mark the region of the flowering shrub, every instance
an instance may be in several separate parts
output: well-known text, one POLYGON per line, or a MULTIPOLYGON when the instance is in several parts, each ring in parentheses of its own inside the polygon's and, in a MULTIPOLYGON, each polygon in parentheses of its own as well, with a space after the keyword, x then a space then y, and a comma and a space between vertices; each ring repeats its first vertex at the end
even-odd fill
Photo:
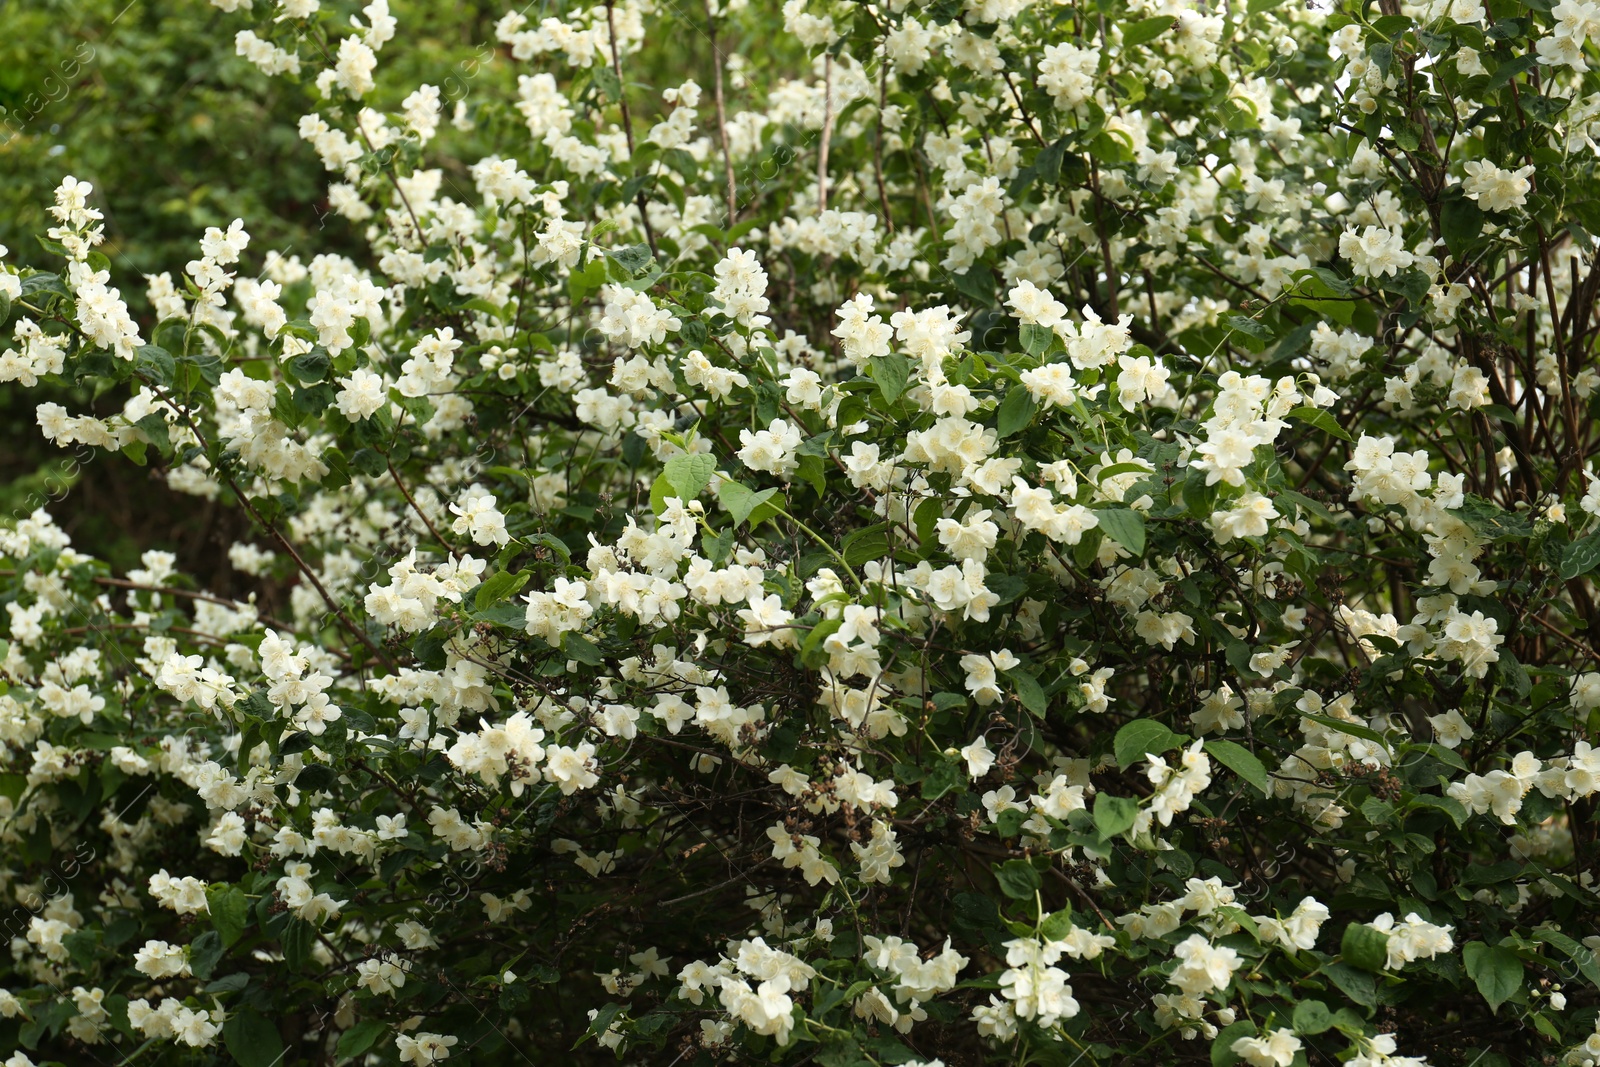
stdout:
POLYGON ((90 186, 65 177, 44 242, 64 268, 0 272, 1 380, 115 397, 115 414, 38 404, 46 439, 156 468, 175 489, 246 511, 260 534, 229 553, 238 571, 294 585, 283 618, 195 587, 167 552, 120 576, 78 548, 41 508, 5 528, 0 884, 12 902, 0 1018, 14 1066, 58 1062, 406 1063, 1144 1063, 1417 1065, 1599 1062, 1595 794, 1600 789, 1595 420, 1595 236, 1593 4, 1447 2, 1329 11, 1256 0, 1245 6, 788 2, 781 11, 629 2, 502 18, 495 61, 518 71, 516 97, 444 99, 435 83, 380 100, 373 71, 406 43, 387 7, 216 0, 249 62, 321 93, 297 131, 328 171, 331 206, 367 231, 367 258, 253 248, 247 219, 205 231, 195 260, 144 280, 153 320, 132 315, 90 186), (629 70, 692 35, 710 45, 710 77, 651 89, 629 70), (803 50, 795 76, 726 48, 803 50), (479 159, 447 150, 467 130, 496 149, 479 159))

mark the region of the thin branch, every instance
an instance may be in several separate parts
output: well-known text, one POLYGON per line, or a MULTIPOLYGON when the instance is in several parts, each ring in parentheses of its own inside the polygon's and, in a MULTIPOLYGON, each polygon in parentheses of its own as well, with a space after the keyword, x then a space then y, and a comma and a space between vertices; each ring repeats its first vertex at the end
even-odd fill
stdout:
POLYGON ((724 227, 725 231, 732 231, 738 214, 735 171, 733 166, 726 117, 724 94, 723 55, 718 46, 716 32, 716 19, 712 9, 711 0, 707 1, 708 31, 714 71, 714 92, 715 108, 726 177, 727 220, 724 227))
POLYGON ((824 213, 827 208, 827 171, 833 121, 832 80, 832 55, 825 55, 824 70, 824 115, 818 159, 818 215, 824 213))
MULTIPOLYGON (((617 38, 614 15, 614 0, 606 0, 607 23, 611 48, 613 71, 617 78, 621 121, 625 134, 631 163, 635 150, 635 143, 620 60, 620 46, 617 38)), ((642 187, 637 194, 636 200, 640 213, 642 227, 653 255, 656 251, 656 241, 648 219, 645 196, 642 187)))

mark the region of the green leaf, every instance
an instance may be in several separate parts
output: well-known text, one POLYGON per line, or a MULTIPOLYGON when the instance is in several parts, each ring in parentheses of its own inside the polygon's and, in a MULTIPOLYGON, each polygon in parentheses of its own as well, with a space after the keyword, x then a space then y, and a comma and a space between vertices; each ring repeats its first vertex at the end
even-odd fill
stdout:
POLYGON ((1284 490, 1278 493, 1274 501, 1287 501, 1295 504, 1313 517, 1325 522, 1332 522, 1336 521, 1332 513, 1322 504, 1300 493, 1290 490, 1284 490))
POLYGON ((1093 818, 1096 829, 1102 840, 1108 840, 1131 829, 1137 820, 1139 809, 1137 801, 1129 798, 1118 797, 1105 793, 1098 793, 1095 798, 1093 809, 1093 818))
POLYGON ((1186 736, 1177 734, 1164 724, 1153 720, 1140 719, 1131 721, 1120 728, 1115 736, 1113 747, 1115 757, 1119 766, 1126 769, 1145 759, 1147 754, 1160 755, 1187 740, 1186 736))
POLYGON ((1325 1032, 1333 1026, 1333 1016, 1327 1006, 1320 1000, 1311 999, 1302 1001, 1296 1005, 1293 1015, 1293 1027, 1297 1033, 1305 1035, 1315 1035, 1325 1032))
POLYGON ((994 873, 1001 890, 1010 898, 1032 900, 1042 885, 1041 875, 1028 861, 1021 859, 1011 859, 995 867, 994 873))
POLYGON ((1479 535, 1494 542, 1520 541, 1530 536, 1532 532, 1531 522, 1527 516, 1518 512, 1510 511, 1487 499, 1470 494, 1465 497, 1462 506, 1452 510, 1479 535))
POLYGON ((1346 926, 1341 942, 1340 954, 1347 964, 1372 972, 1380 972, 1386 967, 1388 935, 1365 924, 1352 922, 1346 926))
POLYGON ((1461 803, 1450 797, 1430 794, 1417 794, 1410 802, 1411 808, 1426 807, 1442 811, 1448 814, 1454 824, 1458 829, 1465 824, 1470 814, 1461 803))
MULTIPOLYGON (((622 87, 621 82, 616 73, 603 63, 591 66, 592 75, 596 88, 608 99, 615 102, 622 99, 622 87)), ((597 226, 594 232, 596 236, 601 232, 597 226)))
POLYGON ((1027 354, 1036 358, 1043 356, 1050 348, 1056 337, 1054 330, 1046 326, 1024 323, 1019 326, 1019 339, 1024 350, 1027 354))
POLYGON ((248 924, 250 904, 244 892, 235 885, 208 888, 207 900, 210 917, 224 947, 230 946, 239 940, 248 924))
POLYGON ((1524 978, 1524 964, 1514 951, 1504 947, 1488 945, 1480 941, 1472 941, 1463 946, 1463 957, 1467 973, 1473 980, 1493 1012, 1521 988, 1524 978))
POLYGON ((846 562, 853 567, 881 558, 889 554, 889 546, 886 534, 887 527, 881 523, 877 525, 856 531, 846 537, 840 546, 840 550, 846 562))
POLYGON ((1220 1030, 1212 1042, 1210 1060, 1212 1067, 1230 1067, 1241 1062, 1241 1057, 1232 1051, 1233 1044, 1241 1038, 1255 1036, 1257 1028, 1255 1024, 1247 1019, 1239 1019, 1220 1030))
POLYGON ((276 1067, 284 1057, 284 1048, 281 1036, 274 1024, 253 1009, 245 1008, 231 1016, 224 1025, 223 1034, 226 1047, 240 1067, 276 1067))
POLYGON ((1261 791, 1264 797, 1271 798, 1273 790, 1269 775, 1263 763, 1250 751, 1237 743, 1225 740, 1207 740, 1204 745, 1205 751, 1240 777, 1261 791))
POLYGON ((349 458, 348 462, 350 469, 369 477, 375 477, 386 472, 387 468, 387 461, 383 454, 371 448, 364 447, 354 452, 349 458))
POLYGON ((869 368, 869 373, 886 402, 892 403, 903 393, 910 375, 910 363, 904 355, 897 353, 892 353, 886 356, 871 357, 869 368))
POLYGON ((1041 936, 1047 940, 1055 941, 1065 939, 1074 927, 1073 914, 1069 906, 1052 913, 1043 920, 1040 927, 1041 936))
POLYGON ((1302 716, 1327 728, 1379 744, 1386 744, 1384 736, 1379 732, 1360 724, 1317 714, 1306 714, 1302 716))
POLYGON ((757 492, 739 482, 729 479, 723 479, 717 483, 717 494, 723 506, 737 523, 744 523, 748 520, 753 527, 769 515, 777 513, 775 506, 757 515, 759 510, 778 494, 774 487, 757 492))
POLYGON ((209 979, 217 963, 226 950, 221 937, 216 930, 207 930, 199 935, 190 945, 189 960, 191 970, 195 977, 203 981, 209 979))
POLYGON ((637 244, 614 249, 601 249, 631 275, 635 275, 646 268, 655 259, 647 244, 637 244))
POLYGON ((290 360, 286 365, 289 372, 297 380, 304 384, 311 384, 321 381, 328 372, 331 364, 328 352, 319 346, 311 351, 290 360))
MULTIPOLYGON (((176 372, 176 361, 165 349, 152 345, 144 345, 136 349, 135 364, 136 373, 162 386, 170 385, 176 372)), ((0 313, 0 322, 6 317, 0 313)))
POLYGON ((1254 319, 1239 315, 1224 316, 1224 321, 1233 330, 1261 340, 1271 340, 1275 336, 1270 327, 1254 319))
POLYGON ((705 453, 672 456, 665 464, 664 475, 670 485, 685 505, 698 498, 715 473, 717 462, 713 455, 705 453))
POLYGON ((1146 531, 1143 515, 1130 508, 1110 508, 1095 511, 1099 526, 1106 534, 1129 550, 1136 557, 1143 555, 1146 543, 1146 531))
POLYGON ((378 1020, 368 1019, 361 1021, 341 1035, 337 1047, 337 1056, 341 1059, 349 1059, 361 1056, 369 1050, 388 1029, 386 1024, 378 1020))
POLYGON ((1157 16, 1135 22, 1123 29, 1123 45, 1126 50, 1155 39, 1173 26, 1177 20, 1175 16, 1157 16))
POLYGON ((1554 947, 1568 956, 1578 967, 1580 972, 1595 988, 1600 988, 1600 965, 1597 965, 1594 951, 1570 937, 1548 926, 1542 926, 1532 931, 1533 937, 1554 947))
POLYGON ((1507 85, 1516 75, 1532 69, 1537 65, 1539 57, 1536 53, 1530 52, 1522 56, 1507 60, 1499 65, 1490 77, 1483 92, 1488 93, 1507 85))
POLYGON ((798 460, 796 477, 812 486, 820 498, 826 494, 826 476, 827 468, 823 459, 815 455, 801 455, 798 460))
POLYGON ((995 278, 992 270, 982 262, 974 264, 965 271, 949 276, 957 291, 988 307, 995 306, 995 278))
POLYGON ((1347 442, 1352 442, 1353 438, 1327 411, 1309 406, 1301 406, 1290 410, 1289 416, 1309 424, 1331 435, 1347 442))
POLYGON ((568 657, 591 666, 603 666, 604 658, 597 646, 586 638, 576 633, 568 632, 562 636, 562 646, 568 657))
POLYGON ((530 546, 541 545, 560 557, 563 563, 569 563, 571 559, 571 550, 564 542, 549 532, 539 531, 525 536, 524 539, 530 546))
POLYGON ((1048 709, 1048 699, 1043 689, 1032 674, 1019 668, 1014 668, 1005 672, 1005 676, 1011 681, 1019 701, 1036 716, 1044 717, 1048 709))
POLYGON ((603 257, 593 259, 582 271, 573 271, 568 278, 568 287, 570 296, 575 304, 580 303, 587 297, 606 283, 607 277, 607 261, 603 257))
POLYGON ((202 992, 213 993, 238 992, 248 986, 250 978, 249 973, 240 971, 210 982, 203 987, 202 992))
POLYGON ((1036 411, 1035 401, 1027 389, 1019 384, 1013 384, 1009 388, 997 411, 996 422, 996 432, 1000 438, 1008 437, 1025 427, 1031 420, 1036 411))
POLYGON ((934 766, 920 784, 920 789, 923 799, 930 803, 949 793, 962 787, 967 778, 963 763, 959 760, 946 758, 934 766))
POLYGON ((666 510, 666 500, 675 495, 677 491, 672 486, 664 473, 656 477, 652 485, 650 496, 650 504, 653 512, 658 516, 666 510))
POLYGON ((1562 580, 1570 580, 1592 572, 1600 563, 1600 534, 1594 534, 1567 545, 1562 554, 1559 573, 1562 580))
POLYGON ((530 572, 524 571, 512 572, 500 571, 481 583, 474 593, 474 608, 480 612, 497 603, 513 596, 521 590, 528 580, 530 572))
POLYGON ((292 916, 280 935, 280 940, 285 964, 292 970, 298 970, 309 956, 310 948, 314 938, 314 931, 311 925, 297 917, 292 916))
POLYGON ((315 743, 315 739, 307 731, 297 731, 288 734, 282 738, 278 747, 280 755, 291 755, 308 750, 315 743))
POLYGON ((1322 968, 1322 972, 1350 999, 1363 1007, 1371 1008, 1376 1005, 1376 980, 1372 974, 1355 968, 1344 963, 1329 963, 1322 968))
POLYGON ((1542 125, 1551 126, 1568 108, 1573 101, 1557 97, 1525 96, 1520 99, 1523 111, 1534 121, 1542 125))
POLYGON ((1482 230, 1485 220, 1485 214, 1474 201, 1463 196, 1445 201, 1440 208, 1440 230, 1447 247, 1458 256, 1462 255, 1473 246, 1482 230))

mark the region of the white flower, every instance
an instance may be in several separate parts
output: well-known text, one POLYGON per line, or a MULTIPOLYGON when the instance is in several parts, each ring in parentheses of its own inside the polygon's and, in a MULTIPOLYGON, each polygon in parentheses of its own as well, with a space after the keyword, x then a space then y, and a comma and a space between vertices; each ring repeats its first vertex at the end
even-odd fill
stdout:
POLYGON ((1528 180, 1535 170, 1531 164, 1514 171, 1505 170, 1483 160, 1470 160, 1462 165, 1467 176, 1463 183, 1463 189, 1468 197, 1478 202, 1485 210, 1501 212, 1524 205, 1532 184, 1528 180))
POLYGON ((365 419, 373 415, 388 403, 387 386, 382 376, 369 370, 357 368, 347 377, 337 379, 341 388, 336 397, 336 405, 343 416, 353 422, 365 419))
POLYGON ((1356 275, 1368 277, 1392 276, 1412 266, 1416 257, 1406 249, 1402 235, 1385 227, 1369 225, 1362 231, 1345 230, 1340 237, 1339 254, 1350 262, 1356 275))
POLYGON ((984 777, 993 765, 996 759, 995 755, 988 747, 986 741, 982 736, 960 749, 960 756, 966 762, 969 775, 975 781, 984 777))

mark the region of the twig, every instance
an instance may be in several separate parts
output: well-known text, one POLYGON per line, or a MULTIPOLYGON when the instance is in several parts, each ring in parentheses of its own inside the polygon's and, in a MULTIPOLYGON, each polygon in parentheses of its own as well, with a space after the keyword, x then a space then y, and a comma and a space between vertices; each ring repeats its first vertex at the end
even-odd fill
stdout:
POLYGON ((731 232, 735 224, 737 213, 736 178, 732 161, 725 111, 723 76, 723 57, 717 43, 715 15, 712 10, 711 0, 707 0, 708 31, 714 70, 714 96, 717 121, 726 175, 727 220, 724 229, 731 232))
POLYGON ((818 215, 824 213, 827 208, 827 170, 833 119, 831 86, 832 80, 832 57, 830 53, 825 56, 824 71, 824 116, 818 160, 818 215))
POLYGON ((452 557, 459 558, 461 554, 437 529, 429 517, 417 503, 404 484, 391 459, 387 461, 388 469, 396 485, 408 503, 421 519, 432 536, 449 551, 452 557))
POLYGON ((884 179, 883 160, 883 137, 884 133, 883 112, 886 102, 887 69, 888 65, 886 61, 880 63, 880 81, 876 125, 876 136, 874 148, 874 163, 876 183, 887 235, 893 236, 894 228, 884 179))
MULTIPOLYGON (((620 60, 620 47, 616 33, 614 15, 614 0, 606 0, 607 23, 611 48, 613 71, 618 80, 619 107, 631 163, 635 150, 635 144, 620 60)), ((645 196, 642 187, 637 194, 636 200, 640 213, 642 226, 652 253, 656 253, 656 241, 648 219, 645 196)))

